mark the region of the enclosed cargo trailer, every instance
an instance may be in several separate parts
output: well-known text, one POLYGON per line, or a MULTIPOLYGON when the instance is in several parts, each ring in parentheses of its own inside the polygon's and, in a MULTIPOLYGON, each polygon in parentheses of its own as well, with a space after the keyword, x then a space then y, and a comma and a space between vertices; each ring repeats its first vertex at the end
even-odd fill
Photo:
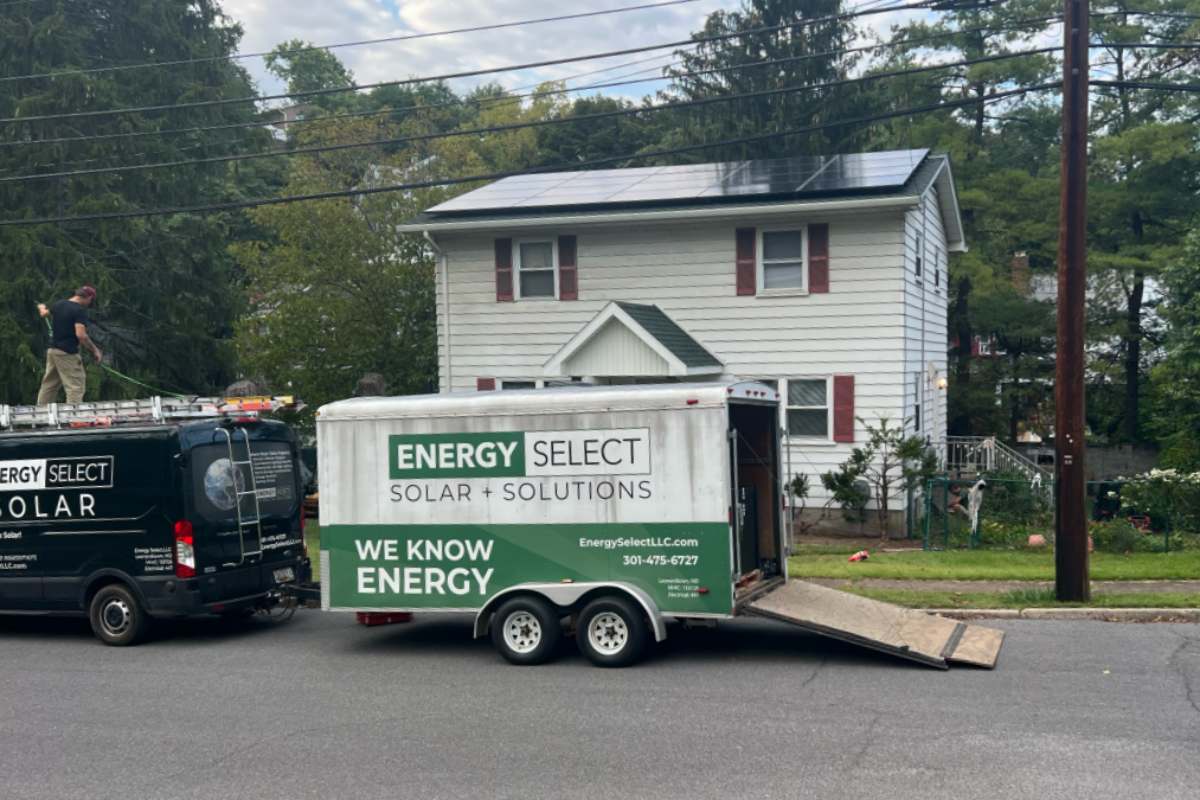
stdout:
POLYGON ((568 388, 345 400, 320 408, 317 424, 320 454, 322 606, 325 610, 398 615, 417 612, 474 612, 476 636, 489 634, 500 652, 513 663, 537 663, 551 657, 566 623, 586 656, 600 666, 620 666, 636 661, 652 639, 662 641, 670 620, 716 620, 750 612, 790 621, 815 631, 854 641, 943 667, 964 636, 966 626, 815 587, 801 599, 786 583, 787 532, 784 513, 778 394, 764 383, 740 382, 568 388), (937 641, 909 642, 883 618, 898 613, 912 629, 918 616, 938 623, 937 641), (856 602, 850 617, 838 619, 837 596, 856 602), (891 632, 886 636, 858 624, 863 613, 891 632))

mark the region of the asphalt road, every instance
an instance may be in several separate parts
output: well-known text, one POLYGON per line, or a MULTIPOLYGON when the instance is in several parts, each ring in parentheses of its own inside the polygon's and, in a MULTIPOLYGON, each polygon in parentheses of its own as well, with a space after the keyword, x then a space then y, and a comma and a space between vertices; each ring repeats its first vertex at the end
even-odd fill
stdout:
POLYGON ((507 667, 484 641, 471 641, 469 618, 446 617, 368 631, 346 617, 308 610, 286 625, 201 621, 171 626, 147 646, 110 649, 93 642, 83 622, 0 618, 0 795, 4 800, 190 798, 627 798, 1073 798, 1197 798, 1200 778, 1200 625, 1027 621, 995 622, 1010 632, 997 669, 937 671, 810 636, 766 621, 737 621, 714 631, 685 631, 657 648, 651 661, 627 671, 590 668, 568 645, 557 663, 537 668, 507 667))

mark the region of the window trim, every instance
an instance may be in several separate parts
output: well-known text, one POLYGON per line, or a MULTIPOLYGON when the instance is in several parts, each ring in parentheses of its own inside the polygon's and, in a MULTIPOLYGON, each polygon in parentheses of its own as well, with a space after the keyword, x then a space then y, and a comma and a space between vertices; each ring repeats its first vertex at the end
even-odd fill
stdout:
POLYGON ((814 444, 834 444, 833 435, 833 374, 825 375, 795 375, 779 378, 777 388, 783 401, 780 405, 783 431, 788 440, 814 444), (826 384, 826 402, 824 408, 826 412, 826 436, 809 436, 791 433, 788 426, 787 414, 790 409, 805 410, 814 410, 822 407, 814 406, 794 406, 790 404, 787 383, 794 380, 799 381, 806 380, 811 381, 824 380, 826 384))
POLYGON ((511 378, 507 379, 497 379, 497 390, 518 390, 539 389, 544 388, 544 379, 532 379, 511 378), (505 387, 506 383, 512 383, 533 384, 533 387, 505 387))
POLYGON ((913 384, 914 388, 913 405, 913 424, 914 434, 920 434, 922 430, 922 423, 924 399, 924 384, 922 372, 919 370, 913 372, 913 384))
POLYGON ((795 226, 768 228, 759 228, 756 232, 755 254, 756 264, 756 295, 769 297, 809 295, 809 241, 808 224, 800 223, 795 226), (797 233, 801 233, 801 269, 802 285, 798 287, 783 287, 765 288, 765 255, 764 238, 766 234, 777 233, 797 233))
MULTIPOLYGON (((513 300, 542 301, 558 300, 559 296, 559 264, 558 241, 557 235, 547 235, 534 237, 514 238, 512 246, 513 282, 513 300), (551 295, 538 295, 527 297, 523 296, 520 277, 523 267, 521 261, 521 244, 538 244, 551 243, 551 265, 549 269, 553 275, 553 290, 551 295)), ((534 272, 548 271, 542 268, 528 270, 534 272)))

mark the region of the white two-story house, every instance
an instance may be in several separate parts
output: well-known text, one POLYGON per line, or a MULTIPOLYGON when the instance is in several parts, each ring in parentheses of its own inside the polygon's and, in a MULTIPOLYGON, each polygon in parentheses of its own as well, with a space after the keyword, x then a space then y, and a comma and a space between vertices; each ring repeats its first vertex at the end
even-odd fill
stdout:
POLYGON ((926 149, 679 166, 533 174, 503 179, 432 208, 402 228, 425 236, 438 255, 437 299, 440 385, 442 391, 532 388, 571 382, 611 383, 751 378, 775 382, 786 402, 780 421, 787 434, 790 471, 809 474, 817 500, 821 495, 819 473, 837 466, 865 436, 864 424, 885 416, 938 445, 946 430, 947 254, 966 249, 949 160, 926 149))

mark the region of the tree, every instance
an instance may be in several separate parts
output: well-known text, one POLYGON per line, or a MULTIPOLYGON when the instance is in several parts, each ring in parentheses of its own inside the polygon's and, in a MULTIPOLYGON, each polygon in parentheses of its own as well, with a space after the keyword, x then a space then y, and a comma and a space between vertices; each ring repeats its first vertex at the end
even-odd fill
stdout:
POLYGON ((1163 446, 1162 465, 1188 471, 1200 471, 1200 231, 1194 229, 1187 240, 1184 256, 1165 267, 1160 273, 1160 285, 1165 301, 1160 310, 1170 325, 1165 344, 1165 356, 1152 372, 1155 391, 1155 404, 1150 426, 1163 446))
MULTIPOLYGON (((1089 268, 1098 275, 1089 310, 1093 357, 1090 370, 1109 378, 1090 390, 1103 402, 1105 394, 1120 392, 1113 413, 1100 422, 1102 433, 1128 441, 1141 440, 1143 379, 1149 373, 1147 311, 1153 304, 1146 290, 1158 271, 1181 255, 1177 246, 1199 208, 1196 191, 1200 168, 1194 131, 1194 100, 1184 94, 1119 87, 1101 92, 1092 105, 1091 128, 1095 141, 1089 189, 1089 268)), ((1187 16, 1191 5, 1184 0, 1149 0, 1132 4, 1119 0, 1094 9, 1093 36, 1106 43, 1095 66, 1119 81, 1195 80, 1200 54, 1193 50, 1158 50, 1124 46, 1128 43, 1194 40, 1198 23, 1187 16)))
MULTIPOLYGON (((396 233, 395 226, 441 196, 431 192, 421 194, 393 193, 261 207, 250 215, 265 233, 260 239, 238 245, 233 250, 247 277, 250 312, 238 325, 236 341, 243 374, 264 380, 274 391, 287 390, 303 398, 311 410, 299 420, 302 427, 312 427, 311 408, 351 395, 363 373, 380 373, 390 391, 399 394, 437 390, 433 253, 423 239, 396 233)), ((395 182, 405 173, 406 161, 390 158, 377 149, 364 148, 295 158, 292 162, 285 192, 300 194, 395 182)), ((363 141, 380 135, 381 124, 373 119, 313 124, 304 133, 310 141, 363 141)))
POLYGON ((922 485, 936 473, 938 466, 936 453, 927 447, 920 436, 904 436, 905 425, 892 426, 887 417, 880 417, 877 425, 872 425, 859 418, 869 432, 865 446, 853 448, 850 456, 837 470, 824 473, 821 480, 827 489, 835 487, 852 487, 861 479, 869 484, 875 503, 881 538, 885 540, 889 538, 890 518, 890 501, 922 485))
MULTIPOLYGON (((278 44, 264 59, 264 64, 268 71, 285 82, 288 92, 292 93, 353 87, 354 83, 353 75, 336 56, 327 50, 319 49, 309 42, 296 39, 278 44)), ((355 104, 355 94, 350 92, 340 92, 305 98, 303 102, 328 110, 345 109, 355 104)))
MULTIPOLYGON (((676 51, 682 65, 667 71, 674 80, 664 99, 693 99, 828 82, 846 77, 854 58, 835 54, 850 44, 856 31, 850 20, 811 21, 843 12, 842 0, 814 0, 800 4, 789 0, 745 0, 739 10, 712 12, 696 38, 720 35, 746 29, 790 25, 782 30, 704 42, 691 49, 676 51), (767 66, 762 62, 792 59, 767 66), (700 76, 689 73, 716 69, 700 76)), ((830 88, 775 94, 669 113, 671 130, 663 141, 664 146, 719 140, 829 122, 861 112, 854 89, 830 88)), ((697 161, 712 161, 845 151, 847 141, 859 135, 858 131, 833 129, 812 135, 764 140, 754 143, 706 150, 692 157, 697 161)))
MULTIPOLYGON (((91 223, 0 228, 0 350, 0 402, 31 403, 39 380, 47 334, 33 304, 62 297, 86 281, 98 286, 101 302, 93 314, 97 340, 118 369, 157 386, 205 393, 227 384, 233 376, 232 327, 239 310, 238 278, 226 246, 250 233, 245 214, 234 212, 208 216, 182 214, 91 223)), ((48 1, 9 7, 0 18, 0 71, 11 76, 161 60, 210 59, 186 66, 77 74, 0 83, 0 117, 21 117, 253 95, 253 87, 243 68, 222 58, 235 52, 242 31, 223 16, 214 0, 90 0, 86 3, 48 1)), ((178 160, 268 147, 269 135, 261 129, 105 139, 94 135, 252 122, 257 116, 252 103, 4 124, 4 140, 18 143, 0 149, 0 170, 6 175, 26 175, 98 166, 178 160), (79 137, 77 141, 44 143, 39 140, 79 137)), ((9 218, 32 218, 219 202, 274 192, 277 167, 262 161, 238 165, 206 164, 165 169, 11 182, 0 185, 0 202, 9 218)), ((147 390, 96 373, 90 377, 88 397, 145 394, 147 390)))

